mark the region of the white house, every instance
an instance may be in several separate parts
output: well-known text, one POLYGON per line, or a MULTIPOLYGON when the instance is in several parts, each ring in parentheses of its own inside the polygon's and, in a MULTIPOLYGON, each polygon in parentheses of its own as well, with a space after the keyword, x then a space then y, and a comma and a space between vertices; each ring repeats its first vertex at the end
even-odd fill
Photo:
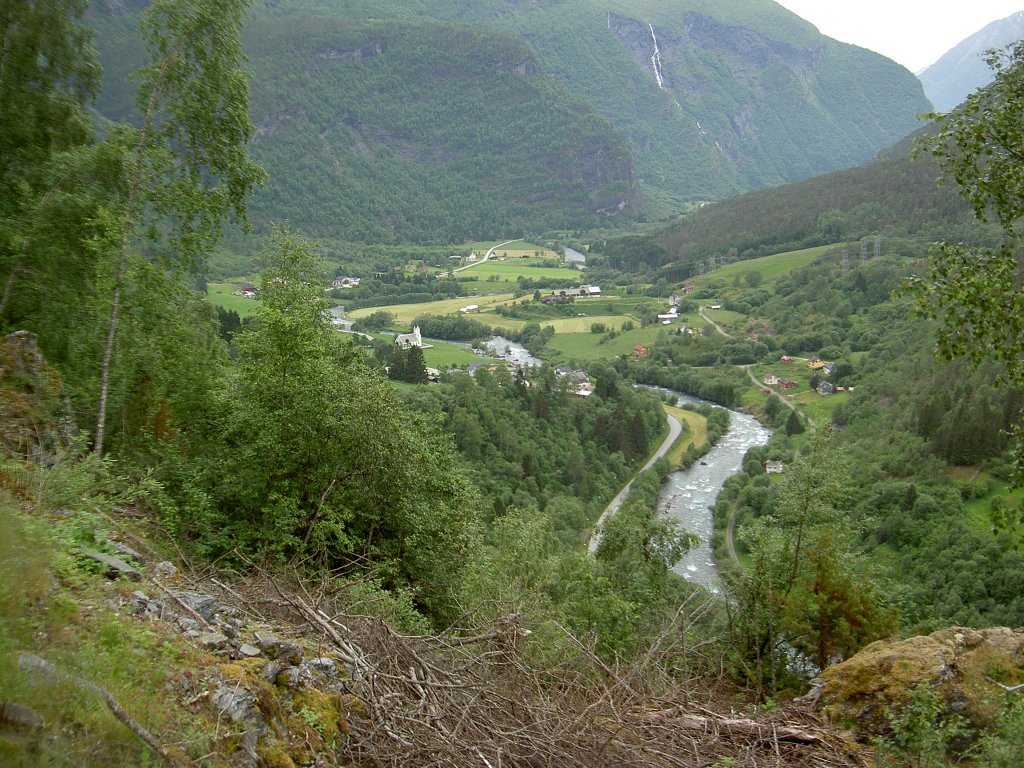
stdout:
POLYGON ((468 313, 475 312, 479 311, 479 305, 475 304, 470 304, 460 308, 459 311, 461 313, 468 313))

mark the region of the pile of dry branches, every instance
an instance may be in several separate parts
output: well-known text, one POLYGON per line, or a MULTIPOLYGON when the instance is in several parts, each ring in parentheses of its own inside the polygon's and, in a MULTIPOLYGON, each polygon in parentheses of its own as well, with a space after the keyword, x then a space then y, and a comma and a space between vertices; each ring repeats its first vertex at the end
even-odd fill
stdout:
POLYGON ((811 713, 795 710, 748 718, 714 711, 708 702, 698 706, 692 685, 671 690, 659 685, 656 697, 634 670, 610 668, 581 643, 572 667, 540 674, 522 660, 522 649, 530 634, 515 613, 476 631, 443 636, 403 636, 376 618, 343 614, 337 604, 322 593, 313 595, 299 584, 286 588, 264 573, 266 591, 245 596, 251 609, 262 603, 279 619, 286 619, 304 636, 318 636, 349 669, 349 690, 361 703, 347 713, 350 732, 337 756, 340 762, 360 766, 470 766, 474 768, 644 766, 661 768, 805 766, 819 768, 866 765, 861 748, 824 727, 811 713))

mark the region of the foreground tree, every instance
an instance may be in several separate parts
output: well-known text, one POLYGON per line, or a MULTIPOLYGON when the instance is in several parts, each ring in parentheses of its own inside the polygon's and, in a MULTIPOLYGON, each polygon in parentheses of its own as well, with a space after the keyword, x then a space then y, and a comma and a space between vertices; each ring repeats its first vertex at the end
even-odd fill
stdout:
POLYGON ((248 114, 247 76, 239 37, 247 0, 157 0, 145 12, 142 31, 153 61, 142 70, 139 97, 141 127, 121 126, 107 139, 122 152, 120 197, 101 212, 104 233, 93 242, 97 250, 112 257, 110 312, 100 370, 100 383, 94 442, 95 452, 103 452, 112 362, 130 259, 140 237, 148 239, 150 252, 178 268, 193 269, 202 266, 207 252, 230 218, 246 226, 246 200, 264 172, 248 158, 246 147, 254 129, 248 114))
POLYGON ((881 583, 857 547, 856 527, 845 505, 847 479, 842 458, 823 433, 813 434, 802 455, 787 467, 783 481, 779 484, 772 515, 760 518, 744 535, 753 564, 735 575, 730 591, 737 612, 730 625, 741 668, 752 684, 774 691, 792 656, 815 670, 850 656, 867 643, 895 630, 897 615, 881 583))
POLYGON ((0 295, 0 323, 4 318, 20 276, 33 279, 37 269, 46 265, 34 243, 34 235, 38 230, 39 210, 67 180, 65 173, 47 173, 57 155, 91 141, 88 116, 83 106, 97 88, 99 71, 86 29, 78 25, 86 4, 83 0, 51 0, 43 3, 26 0, 6 0, 0 7, 0 29, 4 35, 0 52, 0 267, 3 283, 0 295))
MULTIPOLYGON (((1024 42, 1018 42, 1002 51, 990 51, 986 60, 994 71, 993 83, 973 93, 960 108, 947 115, 935 115, 937 132, 919 143, 919 148, 930 153, 944 174, 940 182, 952 179, 973 207, 977 219, 998 224, 1003 230, 1004 242, 999 248, 979 248, 960 243, 941 243, 933 248, 928 275, 910 283, 920 311, 927 317, 939 319, 939 352, 947 359, 962 356, 974 364, 993 358, 1005 365, 1004 380, 1016 388, 1024 388, 1024 297, 1019 242, 1024 214, 1024 42)), ((1020 481, 1020 441, 1016 453, 1020 481)))
POLYGON ((239 367, 227 383, 220 434, 221 447, 208 481, 218 511, 204 535, 224 548, 238 547, 252 556, 331 567, 372 568, 388 587, 411 589, 420 605, 437 617, 453 604, 460 570, 476 538, 476 499, 467 483, 453 469, 452 447, 435 423, 428 423, 402 407, 388 381, 364 364, 361 351, 349 340, 343 341, 326 320, 321 264, 309 244, 296 235, 278 230, 269 241, 259 310, 234 337, 239 351, 239 367))

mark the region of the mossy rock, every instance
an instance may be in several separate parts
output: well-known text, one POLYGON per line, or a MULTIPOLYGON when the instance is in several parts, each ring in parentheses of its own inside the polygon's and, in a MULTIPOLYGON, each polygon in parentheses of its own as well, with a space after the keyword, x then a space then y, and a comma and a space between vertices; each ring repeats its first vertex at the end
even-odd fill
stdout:
POLYGON ((891 716, 906 701, 910 691, 920 685, 931 686, 940 692, 950 709, 964 716, 973 725, 980 728, 990 723, 998 710, 1004 692, 995 681, 1007 685, 1017 684, 1024 675, 1024 631, 1004 628, 975 629, 956 627, 927 635, 892 641, 876 641, 846 661, 827 668, 813 684, 814 689, 808 697, 830 721, 852 727, 862 736, 885 733, 891 716))
POLYGON ((293 711, 302 718, 305 723, 316 731, 325 743, 331 743, 339 737, 350 733, 341 696, 333 692, 327 692, 314 688, 303 688, 295 692, 293 699, 293 711))
POLYGON ((292 759, 288 752, 284 747, 277 743, 271 743, 257 749, 257 753, 261 760, 261 764, 265 764, 269 768, 296 768, 296 764, 292 759))

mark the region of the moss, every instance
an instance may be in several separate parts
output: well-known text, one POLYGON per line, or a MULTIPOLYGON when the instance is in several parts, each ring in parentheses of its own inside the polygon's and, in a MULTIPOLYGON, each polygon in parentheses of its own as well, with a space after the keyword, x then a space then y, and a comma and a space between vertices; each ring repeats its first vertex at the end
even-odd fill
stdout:
POLYGON ((279 744, 273 743, 257 749, 257 753, 263 763, 269 768, 296 768, 296 764, 292 759, 287 750, 279 744))
POLYGON ((260 671, 262 662, 258 659, 241 662, 231 662, 220 664, 218 670, 221 676, 227 680, 235 681, 255 695, 257 706, 269 725, 279 737, 284 736, 285 714, 274 687, 261 676, 260 671))
POLYGON ((313 688, 301 689, 295 693, 293 703, 294 711, 302 717, 304 722, 316 730, 326 743, 331 743, 341 735, 347 735, 349 731, 341 698, 337 693, 329 693, 313 688))

